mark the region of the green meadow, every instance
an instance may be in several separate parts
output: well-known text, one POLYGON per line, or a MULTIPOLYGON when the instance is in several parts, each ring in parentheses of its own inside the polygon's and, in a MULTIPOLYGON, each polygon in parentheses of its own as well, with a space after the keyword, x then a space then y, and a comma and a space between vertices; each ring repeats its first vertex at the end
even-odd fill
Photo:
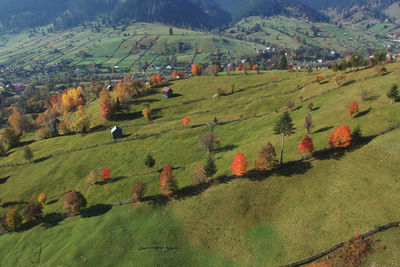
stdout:
MULTIPOLYGON (((399 179, 400 143, 400 128, 378 135, 388 128, 399 124, 400 103, 389 104, 386 94, 393 83, 400 84, 400 64, 388 64, 386 76, 378 76, 375 67, 346 73, 346 81, 340 88, 331 78, 335 75, 331 70, 308 73, 280 71, 229 75, 222 73, 217 76, 202 76, 167 82, 177 96, 166 100, 161 95, 161 88, 156 88, 151 94, 134 99, 128 111, 109 121, 100 118, 98 100, 88 103, 85 109, 91 120, 92 131, 86 133, 40 140, 35 132, 26 134, 22 141, 28 142, 38 162, 21 166, 5 167, 10 163, 25 163, 23 146, 12 149, 7 157, 0 158, 2 182, 0 186, 0 217, 13 207, 22 212, 29 202, 35 202, 39 193, 46 192, 47 200, 44 210, 52 223, 38 225, 30 229, 0 236, 0 256, 2 266, 23 266, 37 260, 34 251, 41 247, 40 266, 280 266, 316 254, 339 242, 350 239, 357 232, 363 233, 388 222, 399 220, 400 183, 399 179), (248 170, 253 170, 258 153, 267 142, 272 142, 279 157, 281 137, 273 132, 274 125, 285 109, 288 99, 297 103, 290 113, 296 127, 294 135, 285 137, 284 166, 263 176, 248 175, 238 178, 231 175, 230 166, 237 152, 243 152, 249 164, 248 170), (209 125, 215 118, 219 121, 213 130, 222 145, 215 155, 218 171, 209 185, 195 185, 192 173, 195 164, 205 163, 207 156, 198 139, 211 130, 209 125), (335 153, 327 151, 330 132, 340 125, 348 125, 353 130, 359 125, 366 140, 359 147, 335 153), (88 206, 81 216, 57 219, 57 214, 62 212, 66 192, 73 189, 80 191, 87 198, 88 206), (167 202, 158 201, 160 171, 165 163, 170 163, 179 187, 177 197, 167 202), (313 126, 311 136, 316 152, 312 158, 299 161, 305 155, 296 148, 306 134, 303 123, 310 101, 314 106, 312 113, 313 126), (105 208, 103 204, 129 200, 132 188, 139 180, 148 184, 144 202, 135 205, 129 204, 105 208), (99 167, 110 168, 112 173, 110 182, 100 185, 89 185, 86 180, 89 171, 99 167), (117 141, 112 141, 110 130, 113 125, 119 125, 127 136, 117 141), (356 100, 360 107, 359 114, 352 118, 347 114, 348 106, 356 100), (155 120, 147 121, 140 113, 147 103, 153 111, 155 120), (150 152, 157 163, 151 170, 144 165, 145 156, 150 152), (317 73, 326 77, 322 84, 311 83, 317 73), (184 126, 182 122, 185 115, 191 120, 190 126, 184 126), (368 92, 368 100, 362 101, 361 94, 364 89, 368 92), (224 95, 216 96, 218 87, 224 91, 224 95), (231 92, 232 83, 236 89, 231 92)), ((378 249, 364 262, 365 266, 396 266, 400 257, 400 230, 392 229, 372 237, 387 249, 378 249)))

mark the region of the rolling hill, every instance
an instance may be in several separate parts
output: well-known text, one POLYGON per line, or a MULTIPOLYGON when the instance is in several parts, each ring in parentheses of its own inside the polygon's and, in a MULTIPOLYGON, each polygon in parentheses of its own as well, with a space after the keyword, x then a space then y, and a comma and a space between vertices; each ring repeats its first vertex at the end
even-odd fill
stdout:
MULTIPOLYGON (((40 140, 35 132, 24 135, 23 140, 34 152, 34 163, 30 164, 24 160, 24 146, 10 150, 8 156, 0 159, 0 171, 1 215, 11 208, 22 210, 42 192, 47 193, 48 201, 44 209, 46 215, 44 223, 37 225, 26 225, 18 231, 0 236, 2 265, 7 266, 20 266, 38 260, 34 253, 40 251, 40 265, 137 266, 280 266, 315 254, 338 242, 350 239, 357 232, 362 233, 387 222, 399 220, 400 214, 396 204, 400 201, 398 174, 400 156, 399 103, 389 104, 386 93, 393 83, 400 83, 400 64, 387 64, 388 75, 378 76, 375 67, 346 73, 346 83, 338 87, 330 70, 310 73, 280 71, 256 73, 196 77, 174 81, 168 84, 177 95, 169 100, 161 97, 161 88, 154 88, 152 94, 133 99, 129 112, 119 114, 109 121, 100 119, 98 99, 87 104, 85 109, 91 120, 91 132, 82 135, 76 134, 40 140), (289 99, 297 104, 290 113, 296 128, 294 134, 285 138, 285 165, 262 176, 254 176, 253 166, 259 151, 269 140, 279 152, 281 137, 273 132, 274 124, 282 114, 289 99), (197 185, 193 182, 192 171, 196 164, 205 162, 207 156, 199 142, 199 137, 209 132, 214 116, 218 122, 213 131, 222 144, 215 155, 218 172, 208 183, 197 185), (349 125, 353 131, 358 124, 364 137, 359 145, 348 149, 333 151, 328 149, 329 134, 339 125, 349 125), (62 217, 65 192, 72 189, 80 190, 88 201, 88 208, 83 211, 81 216, 62 217), (159 172, 165 163, 171 164, 179 189, 175 198, 167 201, 159 195, 159 172), (311 133, 316 152, 311 158, 301 159, 305 155, 296 148, 307 132, 302 126, 309 102, 315 104, 312 113, 313 127, 311 133), (105 167, 112 169, 112 178, 107 184, 89 185, 85 180, 90 169, 105 167), (249 164, 249 174, 239 178, 231 175, 230 167, 237 152, 243 152, 249 164), (147 192, 142 203, 119 205, 129 200, 132 187, 141 180, 147 183, 147 192), (122 127, 126 137, 112 142, 109 130, 116 123, 122 127), (141 116, 141 111, 147 104, 154 110, 155 120, 148 121, 141 116), (149 151, 156 159, 156 166, 150 170, 142 162, 149 151), (356 100, 360 107, 359 114, 351 118, 347 113, 348 106, 356 100), (313 77, 318 74, 325 76, 325 82, 320 84, 312 83, 313 77), (192 123, 186 127, 182 124, 183 116, 188 116, 192 123), (226 93, 218 97, 213 97, 219 87, 226 93), (363 102, 361 98, 362 90, 366 90, 369 97, 363 102), (235 84, 235 91, 231 92, 231 84, 235 84)), ((364 266, 395 266, 400 256, 399 229, 392 229, 374 236, 375 250, 364 262, 364 266)))

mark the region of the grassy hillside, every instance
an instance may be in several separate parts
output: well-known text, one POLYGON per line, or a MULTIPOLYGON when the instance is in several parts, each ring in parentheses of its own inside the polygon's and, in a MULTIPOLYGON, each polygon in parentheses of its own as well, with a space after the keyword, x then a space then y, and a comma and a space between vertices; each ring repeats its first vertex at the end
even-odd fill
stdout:
MULTIPOLYGON (((40 192, 46 192, 48 199, 44 212, 53 219, 53 224, 36 226, 32 229, 0 236, 2 264, 7 267, 27 264, 41 241, 42 245, 40 264, 44 266, 64 265, 117 266, 279 266, 317 253, 336 243, 350 238, 357 232, 364 232, 386 222, 399 220, 400 214, 395 203, 399 201, 398 163, 400 159, 399 128, 376 137, 379 132, 399 123, 399 102, 389 105, 385 94, 393 83, 400 83, 400 64, 387 65, 388 74, 379 78, 374 68, 346 74, 348 82, 340 88, 329 78, 334 74, 330 71, 320 72, 328 81, 320 85, 311 83, 316 72, 279 72, 196 77, 172 82, 170 86, 179 97, 163 99, 158 92, 132 102, 130 113, 119 116, 113 121, 102 121, 99 116, 99 104, 96 100, 85 108, 92 121, 92 127, 97 130, 85 135, 75 135, 38 140, 36 132, 24 136, 37 159, 52 154, 56 155, 40 162, 17 167, 1 167, 0 197, 1 201, 0 215, 4 215, 9 208, 23 209, 27 205, 15 202, 34 202, 40 192), (296 149, 306 132, 302 126, 308 103, 314 102, 312 137, 317 152, 312 159, 287 164, 282 168, 257 179, 251 175, 241 178, 231 177, 230 166, 237 152, 243 152, 252 170, 259 150, 269 141, 280 151, 280 136, 273 135, 273 126, 284 109, 287 100, 296 101, 296 106, 291 113, 297 132, 286 138, 284 162, 298 160, 304 155, 296 149), (210 130, 205 124, 212 121, 215 116, 220 124, 213 129, 221 142, 221 148, 215 156, 218 171, 211 186, 193 186, 192 170, 196 164, 205 162, 206 155, 199 142, 199 137, 210 130), (361 148, 334 154, 320 152, 328 147, 328 134, 344 123, 353 129, 359 124, 366 139, 361 148), (179 186, 178 198, 167 203, 159 202, 159 171, 165 163, 171 163, 179 186), (80 216, 57 220, 57 213, 63 212, 64 192, 73 189, 80 190, 88 200, 88 209, 80 216), (145 202, 137 205, 126 205, 110 208, 100 205, 129 199, 131 189, 140 179, 148 184, 145 202), (88 172, 98 166, 112 169, 111 183, 89 186, 85 180, 88 172), (111 142, 110 127, 119 124, 129 136, 117 142, 111 142), (157 119, 148 122, 139 113, 147 102, 156 113, 157 119), (354 101, 360 103, 360 114, 354 119, 347 115, 348 106, 354 101), (153 170, 146 169, 143 162, 148 151, 158 160, 153 170), (368 90, 370 98, 365 102, 361 101, 361 90, 368 90), (226 96, 213 97, 219 87, 227 92, 226 96), (190 117, 191 126, 186 127, 181 123, 184 116, 190 117), (231 84, 235 84, 235 93, 229 94, 231 84), (83 150, 72 152, 67 151, 78 148, 83 150), (305 100, 299 103, 299 95, 305 100), (164 251, 164 246, 172 249, 164 251)), ((398 229, 375 236, 387 250, 377 250, 368 260, 368 265, 393 266, 398 262, 400 247, 398 229)), ((23 146, 12 150, 8 156, 0 159, 0 165, 24 162, 23 146)))
POLYGON ((169 27, 161 24, 143 23, 136 23, 127 27, 118 27, 114 30, 106 27, 100 28, 99 32, 94 32, 89 28, 78 27, 64 32, 41 34, 42 30, 47 32, 46 28, 39 29, 39 33, 33 34, 26 32, 15 35, 5 35, 1 37, 3 45, 0 49, 0 64, 24 67, 28 69, 33 69, 33 61, 40 60, 45 60, 47 64, 64 60, 71 61, 72 66, 91 66, 93 61, 101 68, 113 68, 116 64, 125 72, 135 72, 137 65, 143 65, 145 60, 150 64, 167 64, 169 56, 174 55, 179 63, 190 64, 194 62, 209 62, 213 59, 210 54, 214 55, 217 47, 222 59, 226 59, 228 50, 233 49, 237 51, 233 56, 241 57, 245 55, 255 55, 254 44, 244 41, 239 41, 220 37, 210 34, 177 28, 173 28, 173 36, 169 35, 169 27), (188 48, 183 51, 177 52, 178 41, 187 44, 188 48), (83 52, 88 53, 86 57, 81 56, 83 52), (194 49, 198 51, 195 57, 194 49), (139 42, 141 47, 136 47, 139 42))
POLYGON ((228 29, 226 32, 236 31, 235 37, 242 36, 243 40, 257 40, 266 42, 276 46, 281 46, 285 45, 288 48, 297 49, 302 45, 292 37, 297 36, 299 40, 304 40, 307 44, 322 48, 327 48, 342 53, 347 50, 372 49, 387 47, 387 45, 396 46, 393 40, 386 38, 386 33, 399 33, 399 27, 397 24, 385 23, 380 23, 374 20, 361 22, 356 24, 352 23, 343 23, 343 25, 338 25, 323 23, 313 23, 304 19, 289 18, 280 16, 266 18, 254 17, 250 17, 239 22, 232 28, 228 29), (254 33, 239 32, 237 28, 252 29, 256 24, 260 25, 262 30, 254 33), (315 27, 319 29, 318 35, 314 37, 311 27, 315 27))

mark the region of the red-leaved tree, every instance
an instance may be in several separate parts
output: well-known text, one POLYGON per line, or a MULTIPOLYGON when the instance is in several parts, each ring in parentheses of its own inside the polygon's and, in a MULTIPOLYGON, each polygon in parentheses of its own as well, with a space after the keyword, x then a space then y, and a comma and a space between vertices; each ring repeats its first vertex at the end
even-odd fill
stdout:
POLYGON ((240 152, 236 154, 235 158, 232 163, 231 168, 232 174, 236 175, 237 176, 242 176, 246 174, 247 173, 247 169, 248 163, 245 158, 243 154, 243 153, 240 152))
POLYGON ((346 147, 350 146, 351 142, 351 132, 349 126, 346 125, 342 125, 335 129, 331 134, 329 138, 329 144, 331 148, 335 148, 346 147))
POLYGON ((314 152, 314 146, 311 138, 307 136, 301 141, 301 142, 298 147, 298 148, 301 152, 305 152, 311 154, 314 152))
POLYGON ((348 115, 352 116, 359 111, 359 106, 357 102, 355 100, 349 107, 348 111, 348 115))
POLYGON ((102 172, 104 179, 106 180, 110 179, 111 175, 111 170, 107 168, 104 168, 102 172))
POLYGON ((178 188, 176 180, 174 179, 171 166, 169 164, 165 164, 162 172, 160 178, 160 189, 162 194, 168 197, 171 197, 177 189, 178 188))

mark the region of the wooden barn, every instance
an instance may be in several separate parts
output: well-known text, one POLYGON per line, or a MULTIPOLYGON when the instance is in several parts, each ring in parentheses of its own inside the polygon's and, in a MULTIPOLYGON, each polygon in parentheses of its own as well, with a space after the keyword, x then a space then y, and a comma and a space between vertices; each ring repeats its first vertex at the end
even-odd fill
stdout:
POLYGON ((173 95, 173 91, 172 89, 168 87, 164 87, 162 91, 163 95, 163 97, 167 98, 171 98, 173 95))
POLYGON ((121 137, 123 137, 122 132, 122 128, 118 127, 119 126, 115 126, 111 129, 111 133, 113 137, 113 139, 123 138, 121 137))

